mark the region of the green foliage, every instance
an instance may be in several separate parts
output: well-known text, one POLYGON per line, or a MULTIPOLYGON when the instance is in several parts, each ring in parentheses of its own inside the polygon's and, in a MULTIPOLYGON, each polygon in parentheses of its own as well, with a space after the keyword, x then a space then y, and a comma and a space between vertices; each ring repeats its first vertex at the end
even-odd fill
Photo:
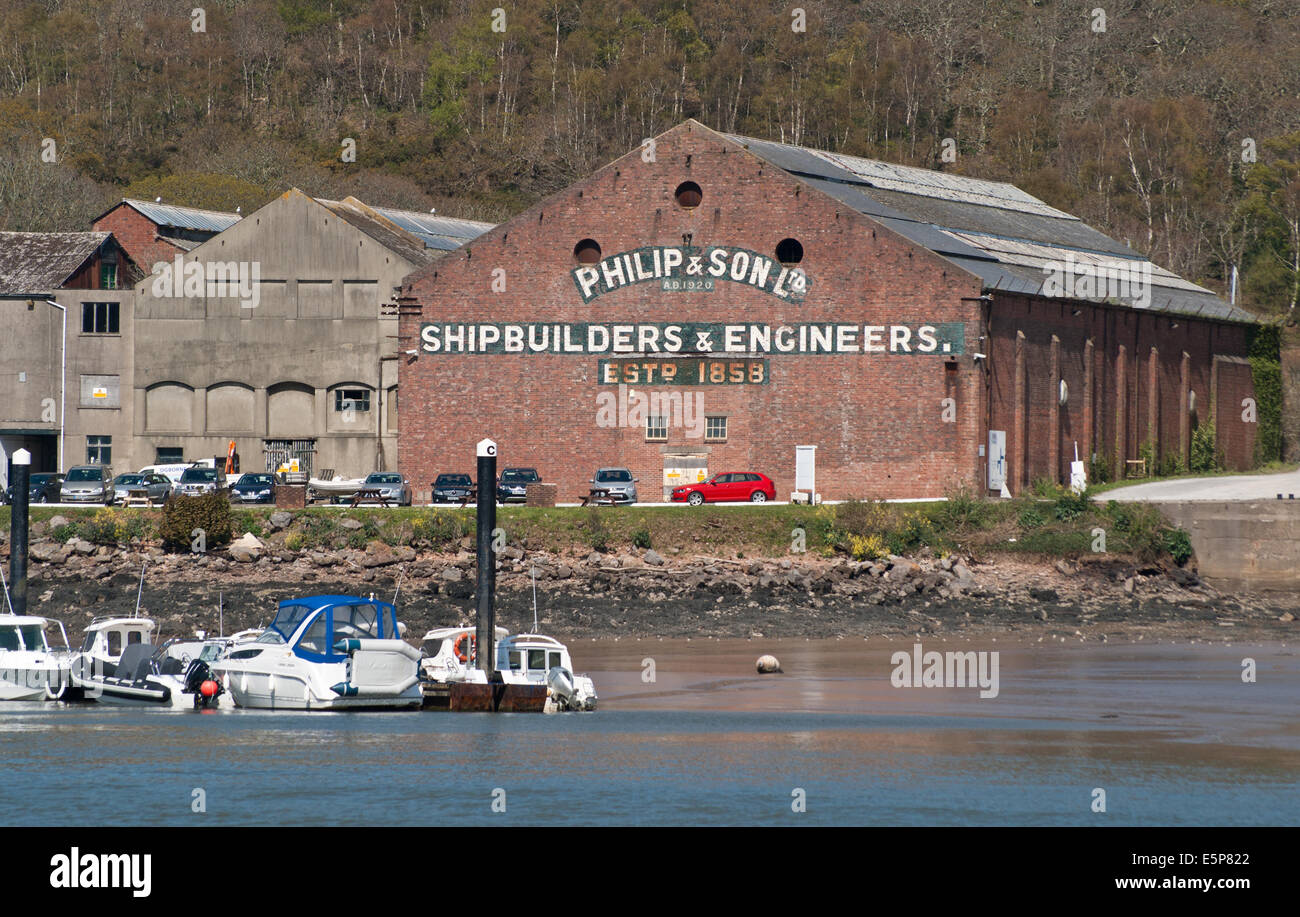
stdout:
POLYGON ((927 544, 934 545, 937 540, 931 521, 921 510, 910 510, 905 512, 894 528, 885 533, 885 540, 891 553, 901 555, 909 553, 927 544))
POLYGON ((1182 460, 1181 454, 1176 451, 1171 451, 1166 453, 1161 461, 1159 474, 1163 477, 1175 476, 1185 474, 1187 470, 1182 460))
POLYGON ((1066 489, 1057 496, 1055 503, 1054 512, 1057 519, 1067 522, 1077 520, 1088 512, 1091 507, 1091 502, 1086 489, 1079 493, 1066 489))
POLYGON ((1283 402, 1280 354, 1281 328, 1276 325, 1264 325, 1253 330, 1250 343, 1250 363, 1257 410, 1257 424, 1254 463, 1261 465, 1280 460, 1282 453, 1282 422, 1283 402))
POLYGON ((1057 482, 1047 477, 1039 477, 1034 480, 1031 486, 1032 495, 1042 498, 1055 498, 1060 492, 1060 487, 1057 482))
POLYGON ((652 538, 650 532, 643 526, 632 532, 632 542, 635 547, 646 551, 652 547, 652 538))
POLYGON ((1039 528, 1046 524, 1046 520, 1037 507, 1031 504, 1026 506, 1019 511, 1017 518, 1017 523, 1022 530, 1031 530, 1039 528))
POLYGON ((200 496, 179 496, 170 498, 164 506, 163 520, 159 533, 166 547, 173 550, 189 550, 196 529, 202 532, 208 550, 230 543, 232 535, 231 507, 227 497, 219 493, 211 493, 200 496))
POLYGON ((445 549, 469 534, 472 530, 468 523, 467 513, 463 511, 445 510, 434 509, 426 512, 422 511, 412 523, 411 541, 420 546, 427 546, 436 550, 445 549))
POLYGON ((607 551, 611 542, 611 534, 605 519, 605 514, 599 507, 593 506, 588 509, 585 525, 586 542, 593 550, 603 553, 607 551))
POLYGON ((1088 479, 1090 484, 1097 485, 1108 483, 1112 478, 1114 466, 1114 456, 1107 454, 1094 454, 1089 462, 1088 471, 1088 479))
POLYGON ((1190 470, 1195 473, 1210 473, 1222 469, 1222 462, 1216 448, 1216 436, 1213 417, 1208 422, 1200 424, 1192 433, 1190 449, 1190 470))
POLYGON ((981 530, 987 526, 989 519, 989 502, 976 493, 966 482, 962 481, 946 492, 946 502, 939 504, 937 521, 950 530, 967 531, 981 530))
POLYGON ((232 510, 231 519, 232 533, 250 533, 259 538, 264 537, 265 531, 258 517, 249 509, 232 510))
POLYGON ((1164 546, 1177 564, 1181 567, 1192 557, 1193 551, 1188 533, 1180 527, 1166 530, 1163 538, 1164 546))

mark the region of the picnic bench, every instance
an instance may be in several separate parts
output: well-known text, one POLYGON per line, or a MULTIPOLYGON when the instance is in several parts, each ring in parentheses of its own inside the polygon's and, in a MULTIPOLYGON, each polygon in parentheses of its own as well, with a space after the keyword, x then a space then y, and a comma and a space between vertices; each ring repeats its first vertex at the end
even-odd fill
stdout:
POLYGON ((123 502, 124 507, 138 506, 152 508, 154 504, 152 499, 149 495, 147 489, 141 488, 129 488, 123 502))
POLYGON ((382 506, 386 507, 391 505, 389 498, 385 496, 381 490, 377 488, 363 488, 356 491, 350 498, 350 506, 354 508, 358 506, 363 502, 377 502, 382 506))
POLYGON ((605 488, 591 488, 589 494, 581 498, 581 506, 596 505, 615 505, 615 501, 611 495, 610 489, 605 488))

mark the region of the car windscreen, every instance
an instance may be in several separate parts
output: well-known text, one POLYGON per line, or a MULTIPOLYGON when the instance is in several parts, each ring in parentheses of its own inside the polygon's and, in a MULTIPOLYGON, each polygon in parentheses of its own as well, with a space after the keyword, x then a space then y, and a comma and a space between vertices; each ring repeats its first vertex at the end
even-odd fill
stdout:
POLYGON ((43 485, 56 476, 49 473, 38 473, 30 476, 29 483, 32 487, 43 485))
POLYGON ((207 468, 189 468, 182 473, 181 480, 182 483, 195 483, 215 481, 217 476, 215 469, 207 468))
POLYGON ((438 476, 434 486, 470 486, 470 478, 468 475, 454 474, 444 474, 438 476))
POLYGON ((139 484, 143 479, 141 475, 135 474, 123 474, 116 477, 114 480, 115 485, 128 485, 139 484))
POLYGON ((509 470, 502 473, 501 479, 503 483, 529 483, 538 480, 537 472, 529 471, 523 471, 509 470))
POLYGON ((605 483, 624 483, 631 482, 632 476, 629 471, 620 469, 607 469, 597 473, 596 480, 605 483))
POLYGON ((71 482, 94 481, 98 482, 103 480, 103 473, 101 469, 83 468, 75 468, 70 470, 65 480, 71 482))
POLYGON ((269 474, 245 474, 240 477, 237 484, 242 485, 270 485, 273 477, 269 474))
POLYGON ((366 480, 366 484, 381 484, 385 485, 398 484, 402 484, 402 479, 400 474, 392 473, 375 473, 368 476, 366 480))

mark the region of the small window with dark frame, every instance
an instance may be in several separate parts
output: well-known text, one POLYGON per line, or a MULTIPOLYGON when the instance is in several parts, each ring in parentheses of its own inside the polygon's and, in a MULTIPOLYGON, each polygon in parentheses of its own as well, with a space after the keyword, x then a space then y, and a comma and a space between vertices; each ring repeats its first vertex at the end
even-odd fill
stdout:
POLYGON ((667 439, 667 417, 663 416, 647 416, 646 421, 646 433, 645 437, 647 441, 662 441, 667 439))
POLYGON ((342 412, 350 410, 357 412, 365 412, 370 410, 370 392, 365 389, 335 389, 335 411, 342 412))
POLYGON ((87 437, 87 464, 111 465, 111 436, 97 436, 93 435, 87 437))
POLYGON ((183 449, 179 447, 156 447, 156 460, 155 464, 179 464, 183 463, 184 457, 183 449))
POLYGON ((726 441, 727 437, 728 418, 725 416, 706 416, 705 440, 711 442, 721 442, 726 441))
POLYGON ((119 302, 82 302, 82 334, 119 334, 119 302))

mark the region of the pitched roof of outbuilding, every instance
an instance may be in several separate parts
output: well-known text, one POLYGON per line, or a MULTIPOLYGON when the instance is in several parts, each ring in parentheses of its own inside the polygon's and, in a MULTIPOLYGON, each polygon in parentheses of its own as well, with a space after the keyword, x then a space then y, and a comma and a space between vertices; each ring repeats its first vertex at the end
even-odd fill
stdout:
POLYGON ((52 295, 86 263, 112 235, 108 232, 0 232, 0 295, 52 295))

